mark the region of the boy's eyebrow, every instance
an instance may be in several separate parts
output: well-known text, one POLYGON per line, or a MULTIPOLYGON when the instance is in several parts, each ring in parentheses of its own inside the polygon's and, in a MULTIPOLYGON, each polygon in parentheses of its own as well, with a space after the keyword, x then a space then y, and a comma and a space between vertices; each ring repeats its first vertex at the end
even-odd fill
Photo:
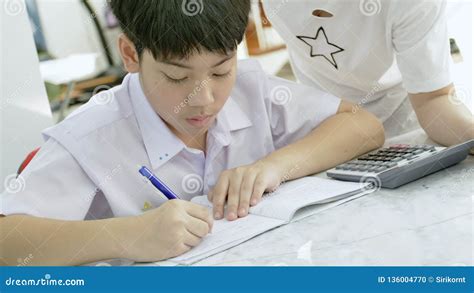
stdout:
MULTIPOLYGON (((183 68, 192 69, 192 67, 178 62, 172 61, 164 60, 160 62, 167 64, 172 65, 183 68)), ((235 53, 232 54, 227 56, 215 64, 211 66, 211 68, 216 67, 224 63, 230 59, 234 57, 235 53)))

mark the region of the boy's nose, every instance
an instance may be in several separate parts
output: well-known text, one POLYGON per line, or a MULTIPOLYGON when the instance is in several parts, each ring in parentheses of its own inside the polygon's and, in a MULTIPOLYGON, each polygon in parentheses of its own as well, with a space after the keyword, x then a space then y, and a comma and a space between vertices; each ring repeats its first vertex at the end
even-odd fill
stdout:
POLYGON ((208 86, 198 86, 188 95, 189 105, 192 106, 205 106, 214 103, 214 99, 211 88, 208 86))

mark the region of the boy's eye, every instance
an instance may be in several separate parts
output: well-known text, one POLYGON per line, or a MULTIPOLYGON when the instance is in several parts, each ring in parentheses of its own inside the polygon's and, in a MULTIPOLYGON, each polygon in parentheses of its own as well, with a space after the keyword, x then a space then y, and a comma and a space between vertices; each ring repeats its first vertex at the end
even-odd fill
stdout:
POLYGON ((212 75, 215 77, 220 78, 224 78, 230 75, 231 74, 231 70, 228 71, 228 72, 222 74, 218 74, 216 73, 212 75))
POLYGON ((188 78, 186 77, 180 79, 176 79, 169 76, 165 74, 164 75, 168 81, 172 82, 173 83, 181 83, 183 82, 188 78))

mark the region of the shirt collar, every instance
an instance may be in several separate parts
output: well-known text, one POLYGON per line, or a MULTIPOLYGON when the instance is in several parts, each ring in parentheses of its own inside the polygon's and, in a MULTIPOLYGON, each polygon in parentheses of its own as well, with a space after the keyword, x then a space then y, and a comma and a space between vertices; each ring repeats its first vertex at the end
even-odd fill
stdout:
POLYGON ((130 75, 129 88, 129 93, 135 114, 148 156, 153 169, 157 169, 181 151, 185 146, 181 140, 175 136, 159 116, 154 110, 148 101, 142 89, 140 82, 138 72, 130 75))

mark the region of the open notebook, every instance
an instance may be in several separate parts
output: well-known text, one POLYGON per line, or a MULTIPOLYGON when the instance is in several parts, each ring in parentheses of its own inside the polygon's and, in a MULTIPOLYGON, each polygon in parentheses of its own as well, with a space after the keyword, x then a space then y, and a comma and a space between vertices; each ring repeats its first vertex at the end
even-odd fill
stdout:
MULTIPOLYGON (((191 264, 207 257, 235 246, 255 236, 277 227, 316 213, 373 191, 368 186, 359 183, 345 182, 315 177, 304 177, 304 178, 291 181, 283 184, 274 192, 265 195, 257 206, 251 207, 247 216, 233 221, 223 219, 214 222, 212 234, 208 234, 199 245, 188 252, 175 258, 167 259, 178 264, 191 264)), ((212 204, 208 201, 206 196, 195 197, 190 201, 212 208, 212 204)))

